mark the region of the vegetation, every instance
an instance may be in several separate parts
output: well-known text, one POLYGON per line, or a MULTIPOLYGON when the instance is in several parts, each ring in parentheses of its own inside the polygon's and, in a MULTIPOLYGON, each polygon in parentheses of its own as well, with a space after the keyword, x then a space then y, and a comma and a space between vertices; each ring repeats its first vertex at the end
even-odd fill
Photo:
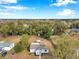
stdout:
POLYGON ((22 40, 18 43, 17 44, 14 48, 15 52, 17 53, 22 51, 26 48, 27 49, 29 45, 28 42, 28 37, 30 37, 26 34, 22 35, 22 36, 20 40, 22 40))
POLYGON ((72 21, 71 28, 79 28, 79 21, 74 21, 73 23, 72 21))
POLYGON ((75 50, 79 45, 79 41, 77 40, 71 39, 67 36, 63 35, 65 36, 61 36, 55 40, 52 40, 56 43, 57 47, 58 48, 53 48, 53 52, 52 52, 56 59, 76 59, 77 55, 76 57, 76 52, 75 51, 77 50, 75 50))
POLYGON ((53 27, 54 31, 53 34, 56 35, 60 35, 65 32, 66 28, 67 30, 67 25, 63 23, 65 22, 63 22, 59 21, 55 21, 55 23, 53 27))
POLYGON ((64 31, 65 31, 67 27, 64 23, 60 21, 61 22, 57 21, 32 21, 34 22, 28 21, 20 21, 22 20, 14 22, 9 22, 1 24, 0 25, 0 32, 3 36, 14 35, 21 35, 25 34, 32 35, 36 35, 40 34, 41 37, 46 38, 50 38, 51 35, 56 35, 64 33, 64 31), (29 23, 29 24, 28 25, 28 23, 29 23))
POLYGON ((55 20, 57 21, 53 20, 54 21, 50 20, 39 20, 35 21, 37 20, 31 21, 21 20, 18 20, 14 21, 8 21, 1 23, 0 24, 0 34, 4 37, 8 36, 17 35, 21 36, 19 44, 18 42, 14 48, 15 52, 17 53, 23 51, 24 49, 28 49, 29 45, 28 41, 29 37, 29 36, 33 35, 41 37, 47 39, 47 42, 48 40, 51 44, 52 45, 51 50, 52 55, 57 59, 76 59, 75 53, 75 49, 77 48, 79 44, 79 40, 75 38, 72 38, 69 33, 67 36, 65 33, 66 30, 73 28, 79 28, 79 22, 77 21, 70 21, 66 20, 68 21, 62 21, 64 20, 60 21, 55 20), (58 36, 58 37, 51 39, 53 38, 49 38, 52 36, 58 36))

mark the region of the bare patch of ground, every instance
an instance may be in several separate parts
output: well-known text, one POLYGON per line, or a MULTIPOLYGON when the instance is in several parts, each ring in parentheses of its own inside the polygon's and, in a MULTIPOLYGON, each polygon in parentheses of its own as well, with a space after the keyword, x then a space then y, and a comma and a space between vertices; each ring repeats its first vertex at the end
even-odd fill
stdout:
POLYGON ((7 37, 0 37, 0 41, 5 41, 14 43, 18 43, 20 41, 20 37, 18 36, 9 36, 7 37))

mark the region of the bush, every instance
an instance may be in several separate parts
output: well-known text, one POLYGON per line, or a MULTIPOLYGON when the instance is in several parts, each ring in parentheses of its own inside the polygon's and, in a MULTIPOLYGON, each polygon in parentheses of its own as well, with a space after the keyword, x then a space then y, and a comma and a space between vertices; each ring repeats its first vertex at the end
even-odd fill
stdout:
POLYGON ((26 34, 25 34, 23 35, 22 35, 21 39, 19 40, 21 40, 14 48, 16 53, 23 51, 26 47, 27 49, 29 45, 28 42, 28 38, 30 37, 26 34))
POLYGON ((17 53, 23 51, 24 49, 20 43, 19 43, 14 47, 14 51, 17 53))

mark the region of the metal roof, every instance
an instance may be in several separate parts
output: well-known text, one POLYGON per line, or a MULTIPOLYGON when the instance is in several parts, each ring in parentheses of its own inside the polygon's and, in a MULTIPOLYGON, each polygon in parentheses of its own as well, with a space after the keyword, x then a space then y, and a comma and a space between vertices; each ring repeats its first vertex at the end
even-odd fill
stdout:
POLYGON ((3 47, 8 47, 13 43, 7 42, 2 42, 4 43, 0 42, 0 49, 5 48, 3 47))
POLYGON ((31 44, 30 47, 30 49, 48 49, 45 45, 41 44, 31 44))
POLYGON ((72 31, 79 32, 79 29, 74 28, 72 29, 70 30, 72 31))

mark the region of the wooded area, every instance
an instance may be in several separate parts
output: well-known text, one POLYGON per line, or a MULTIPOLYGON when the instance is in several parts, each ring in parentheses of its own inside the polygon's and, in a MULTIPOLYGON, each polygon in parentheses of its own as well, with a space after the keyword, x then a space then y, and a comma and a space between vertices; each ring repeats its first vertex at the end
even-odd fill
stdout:
POLYGON ((27 48, 28 51, 28 49, 30 44, 28 43, 29 37, 33 35, 38 36, 45 39, 51 43, 52 47, 49 47, 49 48, 51 52, 50 54, 56 58, 54 59, 76 59, 77 56, 75 55, 76 53, 75 51, 78 46, 79 48, 79 41, 77 37, 76 38, 72 38, 72 36, 75 37, 72 35, 76 34, 75 35, 79 34, 79 33, 69 33, 68 35, 65 33, 68 33, 68 30, 71 29, 76 28, 74 29, 79 29, 79 21, 77 20, 1 20, 0 23, 0 36, 6 37, 9 36, 20 36, 21 38, 19 44, 18 42, 14 48, 16 53, 20 52, 27 48), (58 37, 53 37, 53 36, 57 36, 58 37))

